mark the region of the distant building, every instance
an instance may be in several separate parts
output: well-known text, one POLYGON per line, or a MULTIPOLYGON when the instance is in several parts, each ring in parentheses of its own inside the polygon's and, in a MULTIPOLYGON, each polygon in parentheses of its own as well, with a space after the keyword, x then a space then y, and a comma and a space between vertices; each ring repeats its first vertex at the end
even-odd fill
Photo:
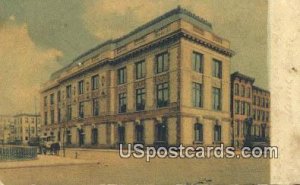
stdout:
POLYGON ((147 145, 208 145, 231 144, 230 87, 230 59, 233 54, 229 41, 216 35, 213 31, 210 23, 198 16, 179 7, 145 24, 126 35, 118 39, 108 41, 88 51, 77 58, 69 65, 53 74, 51 78, 43 87, 41 91, 41 105, 43 129, 43 135, 52 136, 57 141, 61 141, 70 146, 100 147, 113 148, 117 147, 119 143, 143 143, 147 145))
POLYGON ((0 115, 0 144, 5 144, 12 140, 12 136, 14 124, 14 120, 13 116, 9 115, 0 115))
POLYGON ((254 78, 245 75, 238 72, 236 72, 231 75, 231 106, 232 128, 232 145, 239 147, 244 146, 246 138, 250 138, 254 141, 261 141, 268 142, 269 138, 269 134, 270 122, 269 118, 270 110, 270 92, 257 87, 253 85, 255 80, 254 78))
POLYGON ((27 144, 30 138, 33 137, 40 136, 41 126, 41 119, 39 114, 34 114, 22 113, 14 116, 14 135, 13 133, 14 141, 16 141, 18 143, 27 144))

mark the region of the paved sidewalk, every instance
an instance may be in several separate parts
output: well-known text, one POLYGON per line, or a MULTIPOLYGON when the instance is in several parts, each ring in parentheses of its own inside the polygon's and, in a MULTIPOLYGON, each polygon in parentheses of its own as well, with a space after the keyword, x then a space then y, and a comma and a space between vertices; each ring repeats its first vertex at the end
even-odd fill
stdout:
POLYGON ((0 169, 11 169, 22 168, 41 167, 58 166, 75 165, 94 164, 102 164, 96 160, 90 160, 78 159, 66 158, 58 156, 48 155, 39 155, 37 159, 33 160, 19 161, 1 161, 0 164, 0 169))

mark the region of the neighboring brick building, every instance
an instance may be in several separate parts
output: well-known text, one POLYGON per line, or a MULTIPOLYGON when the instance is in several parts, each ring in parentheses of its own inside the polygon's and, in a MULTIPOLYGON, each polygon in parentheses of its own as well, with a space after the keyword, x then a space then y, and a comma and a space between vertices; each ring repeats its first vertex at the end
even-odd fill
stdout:
POLYGON ((9 115, 0 115, 0 144, 6 144, 10 142, 11 138, 12 131, 14 126, 14 120, 13 116, 9 115))
POLYGON ((269 138, 269 131, 270 123, 269 118, 270 106, 270 92, 257 87, 253 85, 255 80, 254 78, 245 75, 238 72, 236 72, 231 75, 231 106, 232 128, 232 145, 239 147, 245 146, 244 145, 247 135, 254 141, 263 141, 268 142, 269 138))
POLYGON ((216 145, 222 143, 231 145, 230 127, 231 123, 230 112, 230 59, 234 52, 230 50, 230 42, 214 34, 210 23, 184 9, 178 7, 136 29, 128 34, 118 39, 108 41, 88 51, 77 58, 69 65, 53 74, 51 78, 43 87, 41 91, 41 106, 43 129, 43 135, 54 136, 55 140, 64 142, 70 146, 101 147, 116 148, 118 143, 143 143, 147 145, 176 145, 180 144, 191 145, 216 145))

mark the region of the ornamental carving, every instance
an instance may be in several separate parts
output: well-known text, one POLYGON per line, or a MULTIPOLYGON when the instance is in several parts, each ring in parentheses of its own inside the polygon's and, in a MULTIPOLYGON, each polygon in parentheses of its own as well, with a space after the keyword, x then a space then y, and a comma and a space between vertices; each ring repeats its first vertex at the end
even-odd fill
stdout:
POLYGON ((168 73, 166 74, 160 75, 155 77, 155 83, 158 84, 166 82, 170 81, 169 80, 169 74, 168 73))
POLYGON ((145 86, 145 80, 140 81, 136 82, 135 82, 134 86, 136 89, 140 88, 144 88, 145 86))

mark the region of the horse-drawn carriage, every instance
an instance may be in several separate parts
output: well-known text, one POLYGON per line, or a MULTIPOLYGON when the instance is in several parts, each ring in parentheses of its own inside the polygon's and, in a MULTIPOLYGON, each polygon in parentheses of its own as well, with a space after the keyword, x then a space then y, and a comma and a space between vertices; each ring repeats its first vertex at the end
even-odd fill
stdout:
POLYGON ((45 154, 46 156, 47 152, 49 154, 59 155, 60 147, 60 146, 59 142, 54 142, 54 137, 50 136, 42 136, 40 137, 32 138, 28 143, 29 146, 34 146, 38 147, 40 155, 41 154, 45 154))

